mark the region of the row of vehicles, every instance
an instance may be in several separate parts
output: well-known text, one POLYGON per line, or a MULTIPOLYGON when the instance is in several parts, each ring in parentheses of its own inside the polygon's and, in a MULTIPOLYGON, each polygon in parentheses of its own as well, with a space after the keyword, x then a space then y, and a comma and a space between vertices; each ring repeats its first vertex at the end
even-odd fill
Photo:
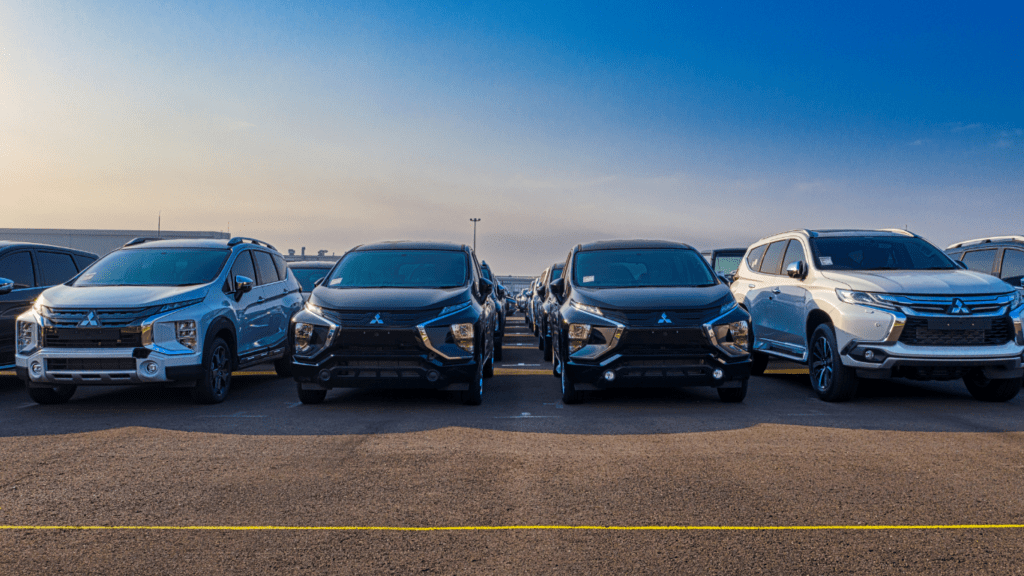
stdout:
MULTIPOLYGON (((568 403, 581 402, 585 391, 620 386, 711 386, 726 403, 745 399, 750 374, 762 374, 772 357, 808 364, 812 387, 824 401, 851 399, 861 379, 898 377, 927 380, 963 379, 972 396, 987 401, 1008 401, 1019 392, 1024 374, 1021 281, 1024 265, 1024 237, 1001 237, 957 243, 945 253, 920 237, 902 230, 797 230, 765 238, 742 252, 703 255, 684 243, 642 240, 603 241, 574 246, 564 261, 550 265, 518 300, 568 403)), ((334 264, 286 263, 277 249, 256 239, 167 240, 139 238, 104 257, 34 245, 0 246, 0 295, 5 319, 17 318, 9 328, 15 368, 35 402, 65 403, 80 385, 166 384, 190 387, 197 402, 216 403, 226 398, 233 369, 272 362, 280 375, 294 377, 301 402, 318 403, 335 387, 433 388, 457 392, 466 404, 479 404, 501 352, 507 312, 516 303, 469 246, 434 242, 389 242, 355 247, 334 264)))

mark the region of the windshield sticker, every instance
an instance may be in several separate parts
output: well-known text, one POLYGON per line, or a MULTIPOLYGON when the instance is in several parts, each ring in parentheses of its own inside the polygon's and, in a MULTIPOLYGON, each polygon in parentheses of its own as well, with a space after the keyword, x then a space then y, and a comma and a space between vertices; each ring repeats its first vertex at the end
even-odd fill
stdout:
POLYGON ((589 275, 591 276, 584 276, 583 281, 585 283, 589 283, 594 282, 595 278, 593 275, 589 275))
POLYGON ((85 273, 81 278, 81 280, 86 281, 88 281, 92 279, 95 275, 95 273, 85 273))
POLYGON ((332 278, 329 284, 330 286, 334 286, 339 284, 342 282, 343 278, 342 277, 332 278))
POLYGON ((820 264, 820 265, 825 266, 832 266, 833 264, 832 258, 829 256, 823 256, 819 258, 820 264))

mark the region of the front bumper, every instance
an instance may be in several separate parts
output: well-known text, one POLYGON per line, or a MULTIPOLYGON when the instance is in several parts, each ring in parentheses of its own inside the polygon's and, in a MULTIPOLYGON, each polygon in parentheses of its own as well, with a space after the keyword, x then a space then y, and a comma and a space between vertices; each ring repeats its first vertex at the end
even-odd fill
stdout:
POLYGON ((16 355, 15 360, 17 375, 30 386, 47 387, 55 385, 116 385, 159 384, 184 380, 194 380, 202 377, 201 353, 167 354, 145 348, 89 349, 50 349, 42 348, 29 355, 16 355))
POLYGON ((1022 361, 1023 347, 1013 342, 997 346, 910 346, 902 343, 855 342, 849 343, 841 353, 843 366, 856 369, 859 376, 869 378, 887 378, 896 376, 915 377, 919 374, 930 379, 949 379, 961 377, 964 371, 972 369, 982 369, 988 378, 1024 378, 1024 365, 1022 361), (867 360, 868 350, 872 358, 867 360))
POLYGON ((751 363, 749 357, 726 360, 711 353, 696 355, 635 356, 626 354, 615 354, 597 363, 584 363, 570 359, 564 368, 568 377, 575 382, 576 390, 590 390, 627 387, 693 387, 702 386, 720 388, 739 388, 750 377, 751 363))

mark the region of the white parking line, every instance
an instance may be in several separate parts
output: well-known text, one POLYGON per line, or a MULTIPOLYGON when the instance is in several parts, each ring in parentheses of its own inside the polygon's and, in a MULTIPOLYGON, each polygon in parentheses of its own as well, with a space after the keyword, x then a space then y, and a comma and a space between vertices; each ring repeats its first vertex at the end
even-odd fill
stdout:
POLYGON ((545 418, 557 418, 560 416, 543 416, 533 415, 527 412, 524 412, 517 416, 501 417, 495 417, 495 419, 522 419, 545 418))
POLYGON ((32 403, 28 403, 18 406, 17 409, 22 409, 32 407, 40 405, 34 402, 30 402, 32 403))
POLYGON ((266 415, 250 415, 243 412, 238 412, 238 413, 227 415, 202 415, 199 417, 218 418, 264 418, 266 415))

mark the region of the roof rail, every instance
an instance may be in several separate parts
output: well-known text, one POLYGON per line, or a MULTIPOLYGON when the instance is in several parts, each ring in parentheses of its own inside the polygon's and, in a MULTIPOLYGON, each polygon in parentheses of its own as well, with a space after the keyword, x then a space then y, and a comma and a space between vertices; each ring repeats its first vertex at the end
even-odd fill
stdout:
POLYGON ((1013 241, 1024 242, 1024 236, 1016 235, 1011 235, 1007 236, 997 236, 967 240, 950 245, 947 249, 951 249, 958 248, 970 245, 981 244, 1004 241, 1013 241))
POLYGON ((163 240, 166 238, 154 237, 138 237, 129 241, 122 246, 124 247, 128 247, 145 243, 151 241, 163 240))
POLYGON ((229 240, 227 245, 231 247, 247 241, 253 244, 263 246, 276 251, 276 248, 268 243, 253 238, 245 237, 234 237, 229 240))
POLYGON ((895 228, 885 228, 881 231, 885 231, 900 234, 906 236, 917 238, 921 237, 915 233, 908 230, 895 228))

